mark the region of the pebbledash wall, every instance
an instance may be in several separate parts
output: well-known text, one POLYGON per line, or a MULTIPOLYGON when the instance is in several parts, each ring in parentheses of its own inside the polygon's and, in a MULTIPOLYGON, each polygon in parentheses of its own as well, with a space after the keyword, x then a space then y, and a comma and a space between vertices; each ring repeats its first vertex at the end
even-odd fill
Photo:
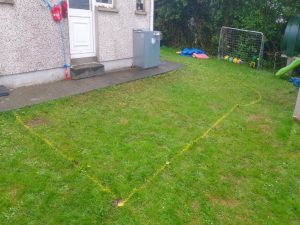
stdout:
MULTIPOLYGON (((64 70, 62 67, 64 63, 63 56, 61 50, 61 40, 58 25, 54 23, 48 9, 43 5, 41 0, 0 0, 0 85, 5 85, 10 88, 14 88, 50 82, 64 79, 64 70)), ((145 12, 136 12, 136 0, 114 0, 114 9, 109 9, 97 6, 95 10, 96 34, 96 49, 98 60, 105 65, 105 71, 121 69, 132 66, 133 48, 132 32, 134 28, 140 28, 153 29, 153 5, 152 0, 145 0, 145 12)), ((68 55, 70 57, 69 41, 68 20, 65 20, 64 25, 65 39, 68 55)), ((67 58, 69 63, 71 58, 67 58)), ((53 3, 57 2, 52 0, 53 3)))
POLYGON ((136 11, 136 0, 114 0, 114 10, 102 11, 106 9, 99 7, 96 8, 96 33, 98 33, 97 38, 97 51, 100 62, 105 65, 105 69, 108 70, 118 69, 132 66, 133 48, 133 29, 153 29, 153 6, 151 0, 145 0, 145 12, 136 11))
MULTIPOLYGON (((52 20, 49 10, 42 5, 42 1, 36 0, 0 0, 0 85, 5 85, 11 88, 54 81, 55 80, 63 79, 64 75, 64 71, 61 67, 63 66, 63 57, 61 51, 61 40, 58 26, 52 20)), ((68 38, 67 20, 64 25, 67 46, 69 47, 68 38)))

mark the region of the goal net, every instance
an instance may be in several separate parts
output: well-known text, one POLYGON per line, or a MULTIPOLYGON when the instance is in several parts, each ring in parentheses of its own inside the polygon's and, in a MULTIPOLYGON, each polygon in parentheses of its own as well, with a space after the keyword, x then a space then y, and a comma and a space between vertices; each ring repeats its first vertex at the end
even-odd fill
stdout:
POLYGON ((227 59, 228 58, 234 59, 233 58, 239 59, 239 62, 246 63, 250 63, 255 61, 255 66, 253 67, 259 68, 262 66, 264 46, 264 34, 260 32, 240 29, 227 27, 222 27, 221 29, 219 42, 218 55, 219 59, 223 58, 227 59))

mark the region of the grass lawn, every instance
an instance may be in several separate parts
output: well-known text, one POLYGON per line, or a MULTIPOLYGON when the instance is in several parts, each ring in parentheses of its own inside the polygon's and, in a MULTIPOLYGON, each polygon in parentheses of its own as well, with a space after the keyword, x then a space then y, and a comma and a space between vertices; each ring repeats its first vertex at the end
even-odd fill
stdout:
POLYGON ((293 121, 292 117, 297 91, 292 85, 285 81, 277 79, 268 72, 254 70, 244 66, 231 64, 213 59, 202 61, 181 57, 174 54, 174 50, 163 48, 162 53, 163 59, 182 63, 186 65, 180 70, 163 75, 111 87, 10 112, 0 113, 0 225, 43 224, 60 225, 125 224, 262 224, 295 225, 300 223, 300 125, 293 121), (180 154, 185 146, 206 131, 221 117, 238 104, 237 108, 216 124, 209 134, 180 154), (117 207, 113 205, 128 198, 124 207, 117 207), (15 113, 23 121, 25 126, 16 120, 15 113), (252 102, 259 98, 258 91, 262 97, 260 102, 252 102))

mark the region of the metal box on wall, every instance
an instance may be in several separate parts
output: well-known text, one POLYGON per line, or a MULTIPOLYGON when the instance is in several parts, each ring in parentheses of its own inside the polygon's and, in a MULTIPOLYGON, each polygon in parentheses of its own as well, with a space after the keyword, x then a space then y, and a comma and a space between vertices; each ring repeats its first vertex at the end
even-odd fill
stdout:
POLYGON ((135 29, 133 32, 133 66, 138 67, 145 69, 149 68, 158 67, 160 64, 160 48, 161 32, 157 31, 150 31, 139 29, 135 29))

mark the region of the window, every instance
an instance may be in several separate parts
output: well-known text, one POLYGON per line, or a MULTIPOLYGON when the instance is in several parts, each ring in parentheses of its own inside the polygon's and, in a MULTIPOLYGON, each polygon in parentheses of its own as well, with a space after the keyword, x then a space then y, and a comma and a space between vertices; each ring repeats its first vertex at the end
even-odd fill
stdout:
POLYGON ((107 7, 112 8, 113 8, 113 1, 115 0, 96 0, 96 4, 99 6, 107 7))
POLYGON ((144 0, 137 0, 136 10, 139 11, 145 11, 145 7, 144 0))
POLYGON ((90 4, 89 0, 69 0, 69 7, 73 9, 79 9, 86 10, 90 10, 90 4))

